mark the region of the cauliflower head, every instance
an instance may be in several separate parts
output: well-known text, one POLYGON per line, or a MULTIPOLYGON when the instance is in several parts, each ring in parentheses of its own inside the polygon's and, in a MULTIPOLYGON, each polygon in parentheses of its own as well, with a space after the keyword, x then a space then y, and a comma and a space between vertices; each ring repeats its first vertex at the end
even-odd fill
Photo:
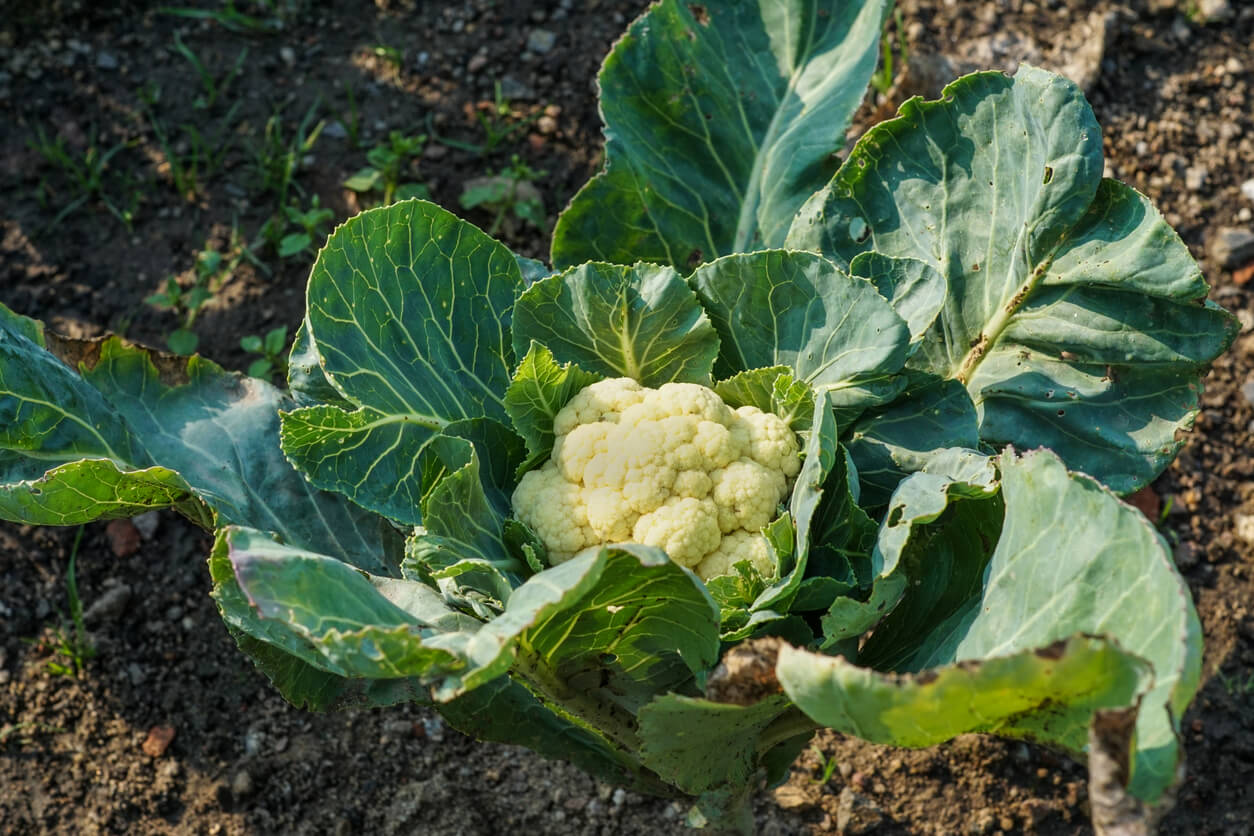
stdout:
POLYGON ((525 475, 512 496, 515 513, 546 544, 552 564, 567 561, 583 550, 620 542, 634 542, 663 548, 674 561, 692 569, 704 579, 730 573, 735 562, 748 561, 765 576, 773 574, 773 553, 760 530, 770 522, 800 469, 800 449, 795 435, 782 418, 750 406, 732 409, 707 386, 670 382, 657 389, 646 388, 628 377, 600 381, 581 390, 554 418, 555 441, 550 461, 525 475))

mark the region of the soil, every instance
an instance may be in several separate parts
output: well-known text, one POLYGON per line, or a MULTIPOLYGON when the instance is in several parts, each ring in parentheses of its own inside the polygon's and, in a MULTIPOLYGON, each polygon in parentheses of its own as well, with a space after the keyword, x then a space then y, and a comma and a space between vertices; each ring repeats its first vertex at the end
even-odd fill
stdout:
MULTIPOLYGON (((426 183, 437 203, 456 208, 464 182, 507 168, 515 154, 535 171, 549 221, 600 163, 601 137, 594 78, 604 53, 645 2, 628 0, 493 3, 238 2, 235 8, 279 16, 277 32, 235 31, 221 22, 163 13, 157 3, 0 3, 0 192, 7 196, 0 224, 0 302, 78 337, 112 331, 158 346, 180 325, 175 315, 144 302, 172 277, 190 287, 199 250, 243 241, 255 248, 255 263, 243 257, 193 323, 202 353, 233 369, 257 359, 239 346, 241 337, 299 323, 311 251, 281 259, 259 231, 281 204, 281 188, 257 165, 267 141, 325 122, 313 145, 293 151, 297 167, 287 196, 307 208, 315 197, 341 221, 371 201, 340 186, 393 131, 428 135, 422 155, 406 164, 402 180, 426 183), (114 149, 98 185, 85 191, 35 147, 41 136, 79 160, 114 149), (182 191, 152 121, 156 119, 177 159, 195 151, 197 131, 222 159, 182 191), (213 102, 195 67, 176 50, 176 37, 196 54, 221 91, 213 102), (504 135, 491 150, 469 148, 489 140, 476 112, 504 135)), ((77 549, 77 581, 95 654, 78 674, 55 675, 57 637, 67 635, 67 571, 77 532, 0 524, 0 827, 6 833, 247 834, 290 833, 682 833, 681 806, 624 792, 519 749, 471 742, 419 707, 316 715, 289 708, 235 648, 208 596, 207 535, 170 513, 128 522, 86 526, 77 549)), ((1246 328, 1206 381, 1202 413, 1179 458, 1142 498, 1170 541, 1201 613, 1206 638, 1205 683, 1183 722, 1188 774, 1162 833, 1247 834, 1254 830, 1254 465, 1246 455, 1254 428, 1254 310, 1247 265, 1222 261, 1221 228, 1253 229, 1254 179, 1254 9, 1239 2, 1000 0, 904 0, 898 22, 912 56, 945 55, 955 64, 1064 63, 1087 49, 1090 97, 1104 129, 1109 172, 1150 195, 1204 266, 1216 301, 1240 315, 1246 328)), ((756 800, 761 833, 1088 833, 1084 768, 1045 749, 973 735, 927 751, 895 750, 827 734, 796 762, 790 782, 756 800)), ((547 232, 507 218, 498 234, 515 250, 538 258, 548 252, 547 232)), ((478 208, 461 213, 486 228, 494 215, 478 208)), ((188 8, 220 12, 232 5, 206 0, 188 8)), ((853 135, 881 101, 871 100, 853 135)))

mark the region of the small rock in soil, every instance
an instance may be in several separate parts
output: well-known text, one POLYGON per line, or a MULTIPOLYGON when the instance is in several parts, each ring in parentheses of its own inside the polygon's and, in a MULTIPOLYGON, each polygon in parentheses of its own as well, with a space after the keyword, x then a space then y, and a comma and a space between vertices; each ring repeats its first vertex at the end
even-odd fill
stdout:
POLYGON ((241 769, 233 778, 231 784, 231 792, 237 798, 244 798, 251 794, 253 787, 253 780, 249 772, 245 769, 241 769))
POLYGON ((1198 17, 1206 23, 1227 21, 1232 17, 1233 13, 1229 0, 1196 0, 1196 6, 1198 17))
POLYGON ((1254 259, 1254 233, 1249 230, 1227 227, 1218 229, 1210 244, 1210 254, 1212 259, 1222 267, 1227 268, 1239 267, 1254 259))
POLYGON ((528 86, 510 76, 505 76, 501 81, 502 96, 509 100, 532 100, 536 98, 536 93, 528 86))
POLYGON ((1254 515, 1244 514, 1236 514, 1233 519, 1234 527, 1234 531, 1237 537, 1248 543, 1254 544, 1254 515))
POLYGON ((122 613, 128 605, 131 595, 131 588, 123 583, 109 588, 97 598, 84 610, 83 617, 86 624, 90 625, 113 619, 122 613))
POLYGON ((840 794, 838 801, 836 824, 838 832, 852 834, 868 833, 879 825, 884 819, 884 811, 870 799, 858 793, 849 787, 845 787, 840 794))
POLYGON ((160 513, 155 510, 143 513, 131 519, 131 521, 145 541, 150 540, 154 537, 160 523, 160 513))
POLYGON ((553 32, 540 28, 536 28, 531 31, 528 37, 527 44, 527 49, 538 54, 546 54, 551 51, 555 44, 556 40, 556 36, 553 32))
POLYGON ((805 791, 801 788, 791 784, 786 784, 775 791, 774 796, 775 801, 782 809, 789 810, 801 808, 809 804, 810 800, 805 791))
POLYGON ((159 725, 151 728, 141 747, 144 753, 154 758, 159 757, 165 753, 175 736, 175 729, 171 726, 163 726, 159 725))
POLYGON ((322 133, 325 136, 336 139, 342 139, 347 138, 348 132, 345 126, 340 121, 335 121, 326 125, 322 133))
POLYGON ((121 558, 127 557, 137 552, 141 543, 140 533, 136 527, 129 519, 117 519, 109 522, 106 528, 106 533, 109 539, 111 548, 115 556, 121 558))
POLYGON ((1196 565, 1198 561, 1201 550, 1197 544, 1190 541, 1182 541, 1173 548, 1173 555, 1175 562, 1180 569, 1186 570, 1196 565))
POLYGON ((1243 396, 1250 404, 1254 405, 1254 380, 1250 380, 1241 386, 1241 392, 1243 396))
POLYGON ((1186 169, 1185 178, 1186 188, 1191 191, 1197 191, 1201 190, 1205 183, 1208 176, 1208 171, 1205 167, 1199 166, 1194 166, 1186 169))
POLYGON ((1241 190, 1242 194, 1250 201, 1254 201, 1254 179, 1250 179, 1242 183, 1241 190))
POLYGON ((96 57, 96 66, 101 69, 108 70, 118 69, 118 59, 108 52, 100 51, 96 57))

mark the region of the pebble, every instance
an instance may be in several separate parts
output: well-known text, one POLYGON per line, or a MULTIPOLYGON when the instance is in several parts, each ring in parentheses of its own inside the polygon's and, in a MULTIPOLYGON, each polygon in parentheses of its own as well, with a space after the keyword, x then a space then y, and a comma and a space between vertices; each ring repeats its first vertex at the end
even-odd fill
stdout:
POLYGON ((141 514, 131 519, 131 521, 144 540, 151 540, 154 536, 160 524, 160 515, 158 511, 153 510, 141 514))
POLYGON ((1246 514, 1236 514, 1233 519, 1234 527, 1234 532, 1238 538, 1250 544, 1254 544, 1254 515, 1246 514))
POLYGON ((108 70, 116 70, 120 62, 110 53, 102 51, 97 53, 96 60, 96 66, 101 69, 108 70))
POLYGON ((126 671, 128 678, 133 686, 141 686, 146 679, 146 674, 140 666, 134 662, 127 663, 126 671))
POLYGON ((1240 188, 1244 197, 1251 201, 1254 201, 1254 179, 1244 181, 1240 188))
POLYGON ((1254 233, 1247 229, 1225 227, 1220 229, 1211 239, 1209 249, 1211 258, 1222 267, 1227 268, 1238 267, 1254 259, 1254 233))
POLYGON ((487 66, 489 60, 486 54, 478 53, 471 58, 467 64, 467 72, 474 74, 479 72, 487 66))
POLYGON ((444 738, 444 724, 441 718, 437 716, 431 716, 425 718, 421 721, 427 738, 436 743, 442 742, 444 738))
POLYGON ((111 549, 116 557, 123 558, 134 554, 139 550, 141 542, 140 532, 129 519, 117 519, 109 522, 106 528, 106 533, 110 542, 111 549))
POLYGON ((322 133, 325 136, 336 139, 342 139, 347 138, 348 134, 347 128, 339 121, 335 121, 326 125, 322 133))
POLYGON ((1196 7, 1198 16, 1207 23, 1225 21, 1231 19, 1233 12, 1229 0, 1196 0, 1196 7))
POLYGON ((538 54, 546 54, 552 50, 556 42, 556 34, 548 30, 537 28, 532 30, 529 34, 527 42, 527 49, 538 54))
POLYGON ((1173 548, 1173 555, 1176 565, 1182 570, 1190 568, 1197 564, 1201 551, 1200 547, 1197 544, 1190 541, 1182 541, 1173 548))
POLYGON ((85 610, 83 614, 84 620, 88 625, 115 618, 125 610, 129 603, 132 593, 130 587, 124 584, 119 584, 108 589, 93 601, 85 610))
POLYGON ((1208 176, 1208 171, 1205 167, 1197 166, 1186 168, 1185 179, 1185 184, 1187 189, 1191 191, 1199 191, 1205 183, 1208 176))
POLYGON ((838 833, 858 834, 871 832, 881 824, 884 818, 884 811, 871 800, 847 786, 841 791, 838 801, 836 824, 838 833))
POLYGON ((614 807, 620 807, 625 803, 626 797, 626 791, 620 788, 614 790, 612 797, 611 802, 614 807))
POLYGON ((529 87, 508 75, 501 79, 501 85, 502 95, 509 100, 531 100, 536 98, 536 93, 529 87))
POLYGON ((279 54, 282 61, 289 67, 294 66, 296 59, 296 54, 294 49, 289 46, 284 46, 279 48, 279 54))
POLYGON ((233 776, 231 784, 231 790, 233 795, 238 798, 246 797, 253 791, 253 781, 249 772, 243 768, 233 776))

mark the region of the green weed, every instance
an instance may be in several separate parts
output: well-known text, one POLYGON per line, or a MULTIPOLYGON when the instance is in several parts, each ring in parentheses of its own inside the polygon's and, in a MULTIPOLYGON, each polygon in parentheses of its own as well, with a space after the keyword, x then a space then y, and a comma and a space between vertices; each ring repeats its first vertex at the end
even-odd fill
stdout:
POLYGON ((86 663, 97 654, 90 640, 83 618, 83 609, 76 582, 76 560, 85 527, 80 525, 76 533, 70 555, 66 581, 68 602, 72 629, 67 629, 64 625, 58 626, 54 632, 53 658, 46 663, 47 670, 54 675, 77 676, 84 668, 86 663))
POLYGON ((250 168, 254 178, 251 184, 256 191, 271 194, 279 207, 287 206, 289 189, 303 196, 303 191, 295 181, 303 157, 311 151, 325 125, 325 121, 314 122, 321 100, 316 100, 307 111, 295 130, 290 136, 285 132, 281 113, 275 113, 267 121, 260 141, 252 144, 251 151, 253 159, 250 168))
POLYGON ((195 352, 199 343, 199 337, 192 329, 199 312, 222 288, 245 258, 256 263, 238 235, 237 230, 233 229, 227 249, 221 252, 208 246, 196 255, 191 286, 186 288, 173 275, 166 279, 164 289, 147 297, 145 302, 156 307, 173 311, 181 324, 168 335, 167 344, 172 352, 182 355, 189 355, 195 352))
MULTIPOLYGON (((485 107, 476 108, 473 113, 484 135, 484 140, 480 143, 467 143, 443 137, 436 137, 443 144, 480 155, 491 154, 503 143, 519 132, 524 130, 541 116, 538 112, 520 120, 514 117, 512 104, 503 95, 501 85, 499 81, 494 84, 494 100, 485 107)), ((435 136, 432 122, 428 116, 428 128, 430 133, 435 136)))
POLYGON ((249 365, 247 373, 253 377, 268 380, 276 373, 282 377, 287 375, 287 362, 285 349, 287 345, 287 327, 281 326, 268 331, 264 337, 253 335, 243 337, 240 341, 241 348, 248 353, 262 355, 259 359, 255 360, 249 365))
POLYGON ((399 131, 391 131, 387 144, 374 147, 367 154, 368 165, 343 182, 345 187, 361 194, 366 194, 377 191, 382 193, 382 205, 389 205, 396 201, 414 197, 427 199, 430 191, 421 183, 402 179, 406 173, 405 168, 412 165, 411 161, 420 156, 427 140, 427 134, 408 136, 399 131))
POLYGON ((174 49, 190 63, 200 79, 203 92, 193 102, 193 106, 199 109, 211 109, 219 99, 225 99, 231 85, 241 73, 248 54, 247 47, 243 48, 237 57, 233 66, 223 75, 219 77, 205 66, 199 57, 182 39, 179 33, 174 33, 174 49))
MULTIPOLYGON (((116 155, 130 146, 130 142, 120 142, 108 148, 102 148, 94 125, 89 131, 87 147, 81 156, 70 151, 61 135, 50 141, 41 126, 36 128, 36 138, 27 140, 28 146, 37 152, 49 166, 62 174, 68 199, 49 224, 49 229, 57 227, 62 221, 91 200, 97 200, 131 232, 141 195, 137 185, 126 173, 114 180, 120 180, 125 197, 120 200, 111 194, 105 185, 110 163, 116 155)), ((50 205, 58 196, 58 191, 45 180, 41 180, 37 195, 42 205, 50 205)))
MULTIPOLYGON (((886 94, 893 85, 895 79, 894 66, 894 48, 892 39, 886 26, 881 38, 881 60, 879 66, 871 79, 871 86, 881 95, 886 94)), ((897 8, 894 17, 897 39, 897 60, 903 69, 907 64, 909 55, 904 26, 902 12, 897 8)))
POLYGON ((468 209, 481 207, 494 211, 494 217, 487 234, 495 235, 506 218, 512 216, 541 230, 547 222, 542 198, 533 181, 546 176, 547 172, 534 170, 516 154, 511 157, 511 164, 494 177, 484 179, 466 186, 460 197, 462 207, 468 209))

